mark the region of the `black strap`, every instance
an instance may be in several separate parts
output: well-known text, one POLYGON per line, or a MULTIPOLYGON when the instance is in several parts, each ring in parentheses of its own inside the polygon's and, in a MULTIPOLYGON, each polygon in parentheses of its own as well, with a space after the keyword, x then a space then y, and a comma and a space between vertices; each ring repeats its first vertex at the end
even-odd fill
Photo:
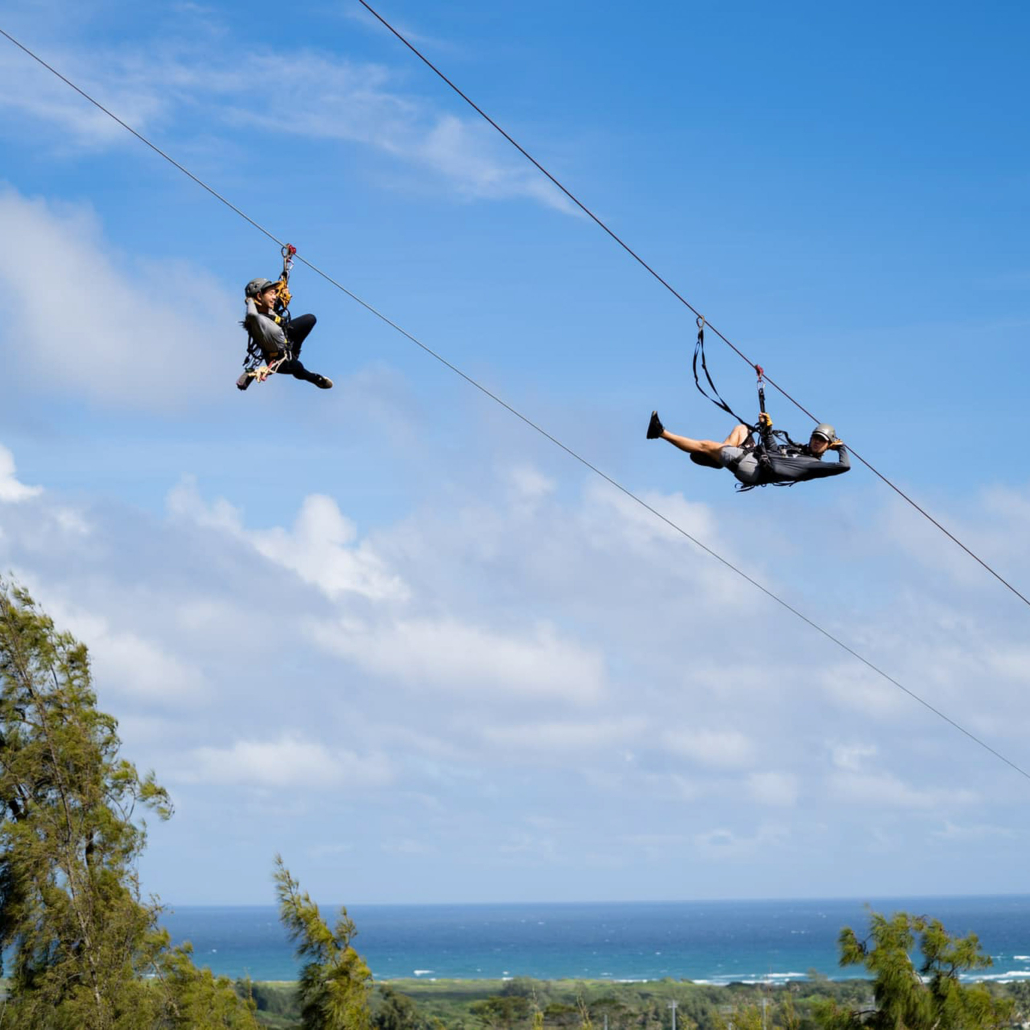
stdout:
POLYGON ((708 370, 704 350, 704 317, 698 317, 698 333, 693 358, 693 375, 699 392, 717 406, 729 414, 739 423, 752 428, 750 423, 735 413, 721 396, 716 387, 708 370), (707 392, 700 382, 698 371, 699 357, 701 367, 712 393, 707 392))

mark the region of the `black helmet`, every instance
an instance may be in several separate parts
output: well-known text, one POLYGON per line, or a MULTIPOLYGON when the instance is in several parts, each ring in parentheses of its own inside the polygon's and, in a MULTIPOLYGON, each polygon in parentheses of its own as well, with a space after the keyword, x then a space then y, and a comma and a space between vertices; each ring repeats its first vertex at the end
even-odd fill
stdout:
POLYGON ((824 423, 818 425, 812 432, 811 437, 821 437, 831 444, 836 438, 835 428, 829 424, 824 423))
POLYGON ((245 288, 245 295, 249 298, 255 298, 270 288, 277 287, 278 283, 269 280, 265 278, 257 278, 250 281, 245 288))

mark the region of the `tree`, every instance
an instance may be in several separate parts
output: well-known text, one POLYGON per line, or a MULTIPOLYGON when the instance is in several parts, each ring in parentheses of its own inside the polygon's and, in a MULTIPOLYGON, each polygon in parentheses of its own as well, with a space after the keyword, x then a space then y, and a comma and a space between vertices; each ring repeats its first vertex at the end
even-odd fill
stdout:
POLYGON ((483 1021, 483 1025, 492 1030, 513 1030, 517 1026, 527 1021, 531 1021, 534 1014, 531 999, 521 994, 507 994, 501 993, 475 1003, 471 1006, 471 1012, 483 1021))
POLYGON ((218 997, 223 1015, 209 1021, 191 999, 204 979, 181 949, 169 952, 167 934, 157 929, 158 904, 142 902, 135 867, 146 841, 145 824, 135 819, 136 806, 153 809, 162 819, 171 816, 170 798, 151 773, 141 778, 133 764, 121 758, 116 719, 97 710, 87 649, 69 634, 59 632, 25 591, 0 581, 0 947, 6 954, 10 984, 3 1025, 26 1030, 151 1030, 156 1027, 254 1026, 248 1007, 237 999, 230 1004, 221 985, 211 979, 210 1001, 218 997), (143 980, 143 974, 157 975, 156 983, 143 980))
POLYGON ((863 965, 873 976, 874 1010, 845 1009, 834 1002, 821 1002, 816 1011, 817 1022, 826 1030, 856 1030, 863 1027, 872 1030, 991 1030, 1007 1025, 1012 1007, 1010 1000, 993 997, 983 984, 964 986, 959 979, 962 973, 989 967, 993 960, 982 952, 976 934, 963 938, 950 938, 940 921, 898 912, 889 919, 871 912, 869 936, 861 941, 850 927, 843 928, 839 938, 840 966, 863 965), (922 962, 917 970, 911 957, 918 936, 922 962))
POLYGON ((433 1030, 434 1023, 421 1014, 415 1002, 409 997, 396 991, 390 987, 384 985, 379 988, 379 997, 372 1013, 372 1027, 376 1030, 433 1030))
POLYGON ((763 1021, 762 1012, 757 1004, 746 1002, 741 1002, 733 1006, 729 1013, 725 1015, 721 1013, 716 1016, 714 1023, 717 1030, 763 1030, 763 1021))
POLYGON ((291 940, 295 942, 297 957, 309 959, 302 969, 298 987, 302 1024, 305 1030, 370 1030, 369 998, 371 986, 371 972, 351 943, 357 929, 343 907, 332 932, 307 893, 301 893, 298 882, 292 879, 280 855, 275 856, 275 882, 280 905, 280 917, 291 940))

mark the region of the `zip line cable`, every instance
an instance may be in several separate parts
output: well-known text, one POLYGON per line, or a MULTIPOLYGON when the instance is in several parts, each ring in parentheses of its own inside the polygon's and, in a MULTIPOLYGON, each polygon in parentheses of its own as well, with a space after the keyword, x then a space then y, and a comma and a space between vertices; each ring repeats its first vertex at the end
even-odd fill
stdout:
MULTIPOLYGON (((695 307, 603 221, 540 163, 500 125, 479 106, 403 35, 365 0, 357 1, 530 162, 577 207, 698 318, 703 318, 701 312, 695 307)), ((877 469, 858 452, 849 446, 850 453, 878 478, 1028 606, 1030 599, 983 560, 933 516, 877 469)), ((754 370, 757 366, 738 347, 705 318, 705 325, 754 370)), ((766 374, 765 381, 775 388, 780 394, 816 423, 821 421, 766 374)))
MULTIPOLYGON (((395 330, 426 353, 603 480, 778 604, 827 639, 1026 779, 1030 780, 1028 772, 862 655, 760 582, 709 547, 671 519, 437 352, 298 253, 295 258, 377 318, 395 330)), ((114 120, 138 139, 280 247, 286 244, 209 186, 22 44, 0 27, 0 33, 34 60, 59 78, 97 108, 114 120)))

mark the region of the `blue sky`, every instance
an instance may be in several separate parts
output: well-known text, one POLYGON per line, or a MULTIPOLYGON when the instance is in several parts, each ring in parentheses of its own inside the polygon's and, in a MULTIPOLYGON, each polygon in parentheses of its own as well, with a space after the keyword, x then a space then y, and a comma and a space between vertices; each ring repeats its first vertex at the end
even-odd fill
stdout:
MULTIPOLYGON (((605 485, 301 265, 294 271, 294 312, 319 315, 304 360, 336 381, 330 394, 284 379, 238 394, 243 284, 279 268, 277 248, 3 40, 0 50, 0 278, 10 304, 0 327, 5 370, 0 419, 0 563, 92 648, 101 705, 119 718, 127 757, 156 772, 178 805, 172 822, 152 827, 143 883, 171 903, 269 903, 275 851, 316 897, 355 902, 566 900, 969 893, 1025 890, 1026 782, 605 485)), ((1025 592, 1030 584, 1030 493, 1023 439, 1030 299, 1026 39, 1030 14, 1017 5, 866 5, 851 12, 824 5, 493 3, 396 1, 381 10, 750 356, 1025 592)), ((643 431, 654 406, 673 430, 721 438, 732 427, 690 381, 694 319, 353 2, 296 6, 284 20, 275 4, 14 3, 0 24, 302 254, 948 714, 1027 767, 1028 610, 861 467, 840 480, 735 496, 729 475, 699 469, 643 431)), ((711 371, 737 411, 753 408, 753 375, 713 339, 711 371)), ((801 436, 808 422, 773 394, 775 422, 801 436)))

